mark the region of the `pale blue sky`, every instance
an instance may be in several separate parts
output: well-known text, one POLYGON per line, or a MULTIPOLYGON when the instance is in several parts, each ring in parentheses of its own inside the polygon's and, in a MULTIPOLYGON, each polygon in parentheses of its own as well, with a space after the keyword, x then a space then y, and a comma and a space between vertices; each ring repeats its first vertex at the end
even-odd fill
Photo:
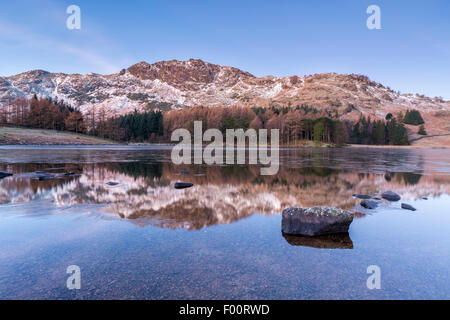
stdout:
POLYGON ((126 1, 88 0, 16 0, 1 2, 0 9, 0 75, 5 76, 35 69, 69 73, 112 73, 140 61, 155 62, 161 60, 199 58, 212 63, 235 66, 258 76, 269 75, 279 76, 312 74, 321 72, 360 73, 402 92, 423 93, 430 96, 441 96, 450 100, 450 0, 423 1, 404 0, 386 1, 373 0, 273 1, 218 0, 204 1, 170 1, 132 0, 126 1), (72 3, 82 8, 82 30, 67 30, 66 25, 66 9, 72 3), (380 5, 382 30, 368 30, 366 26, 366 8, 372 4, 380 5))

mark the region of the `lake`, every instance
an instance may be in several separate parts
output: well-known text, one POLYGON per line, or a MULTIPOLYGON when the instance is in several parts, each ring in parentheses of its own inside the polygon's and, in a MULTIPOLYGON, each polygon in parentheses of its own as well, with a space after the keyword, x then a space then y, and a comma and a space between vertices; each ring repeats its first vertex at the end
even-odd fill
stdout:
POLYGON ((276 176, 261 176, 258 165, 188 166, 171 164, 170 147, 161 146, 111 147, 26 147, 2 146, 0 150, 0 170, 12 172, 14 176, 0 180, 0 299, 450 299, 450 150, 432 149, 350 148, 280 149, 280 170, 276 176), (314 238, 286 236, 281 233, 281 211, 290 206, 332 206, 356 212, 348 233, 314 238), (379 208, 372 210, 363 208, 353 194, 378 195, 390 189, 403 197, 399 202, 380 201, 379 208), (66 285, 67 266, 78 265, 81 271, 81 290, 69 290, 66 285), (369 290, 366 284, 369 274, 366 270, 373 264, 381 269, 381 289, 369 290), (173 188, 176 181, 192 182, 194 187, 182 190, 173 188), (402 202, 412 205, 417 211, 401 209, 402 202), (49 179, 37 179, 44 173, 51 175, 49 179))

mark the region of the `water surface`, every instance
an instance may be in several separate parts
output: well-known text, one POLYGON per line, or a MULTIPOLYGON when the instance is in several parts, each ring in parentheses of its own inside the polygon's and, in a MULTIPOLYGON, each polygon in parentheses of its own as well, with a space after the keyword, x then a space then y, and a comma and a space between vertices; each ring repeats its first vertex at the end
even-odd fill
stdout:
POLYGON ((0 170, 11 171, 14 176, 0 180, 0 298, 5 299, 359 299, 450 299, 449 263, 450 259, 450 152, 446 150, 376 149, 318 149, 280 150, 280 172, 274 176, 260 176, 259 166, 175 166, 170 162, 170 147, 0 147, 0 170), (333 206, 354 211, 356 215, 348 234, 314 238, 288 237, 281 233, 281 213, 284 208, 294 206, 333 206), (376 196, 388 189, 402 195, 402 200, 394 203, 382 201, 376 210, 363 209, 352 195, 356 193, 376 196), (79 265, 82 273, 82 290, 68 290, 66 268, 70 265, 79 265), (366 268, 378 264, 382 273, 381 290, 368 290, 366 268), (175 181, 193 182, 195 187, 183 190, 174 190, 175 181), (39 181, 35 171, 51 173, 55 178, 39 181), (418 209, 414 212, 400 209, 402 201, 418 209), (117 182, 116 186, 108 186, 106 182, 117 182))

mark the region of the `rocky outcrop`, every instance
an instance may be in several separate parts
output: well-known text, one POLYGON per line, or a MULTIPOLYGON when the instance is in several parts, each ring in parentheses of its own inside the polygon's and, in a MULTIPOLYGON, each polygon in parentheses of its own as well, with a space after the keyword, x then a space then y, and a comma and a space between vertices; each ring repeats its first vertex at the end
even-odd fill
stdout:
POLYGON ((317 236, 318 235, 348 232, 349 227, 355 215, 351 212, 335 208, 325 207, 302 208, 296 207, 292 207, 284 210, 282 214, 282 232, 289 235, 317 236))
POLYGON ((191 59, 187 61, 180 61, 174 60, 157 62, 153 64, 149 64, 145 62, 140 62, 127 69, 134 76, 143 80, 158 80, 180 89, 185 89, 186 85, 190 85, 190 89, 199 89, 201 85, 206 85, 212 83, 217 83, 229 88, 234 85, 240 80, 244 80, 256 78, 249 73, 232 67, 226 67, 213 64, 197 59, 191 59))

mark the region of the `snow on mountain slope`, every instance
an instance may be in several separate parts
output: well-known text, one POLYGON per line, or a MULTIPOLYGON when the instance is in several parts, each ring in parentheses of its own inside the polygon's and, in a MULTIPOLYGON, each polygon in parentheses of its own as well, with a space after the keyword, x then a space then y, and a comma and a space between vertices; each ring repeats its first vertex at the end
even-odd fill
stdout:
MULTIPOLYGON (((56 98, 77 107, 84 113, 93 108, 105 110, 107 115, 122 114, 149 106, 161 109, 190 106, 232 106, 237 105, 254 107, 306 105, 331 112, 342 118, 352 119, 362 114, 382 118, 389 112, 393 113, 412 108, 419 109, 424 115, 425 119, 432 117, 436 112, 450 110, 450 102, 439 98, 430 98, 414 94, 400 94, 361 75, 347 75, 327 73, 299 77, 295 76, 279 78, 271 76, 257 77, 236 68, 216 65, 199 60, 192 59, 187 61, 164 61, 151 64, 141 62, 112 75, 51 73, 40 70, 35 70, 8 77, 0 77, 0 104, 4 105, 16 97, 30 97, 34 95, 56 98)), ((446 119, 442 124, 448 132, 450 125, 446 119)))

